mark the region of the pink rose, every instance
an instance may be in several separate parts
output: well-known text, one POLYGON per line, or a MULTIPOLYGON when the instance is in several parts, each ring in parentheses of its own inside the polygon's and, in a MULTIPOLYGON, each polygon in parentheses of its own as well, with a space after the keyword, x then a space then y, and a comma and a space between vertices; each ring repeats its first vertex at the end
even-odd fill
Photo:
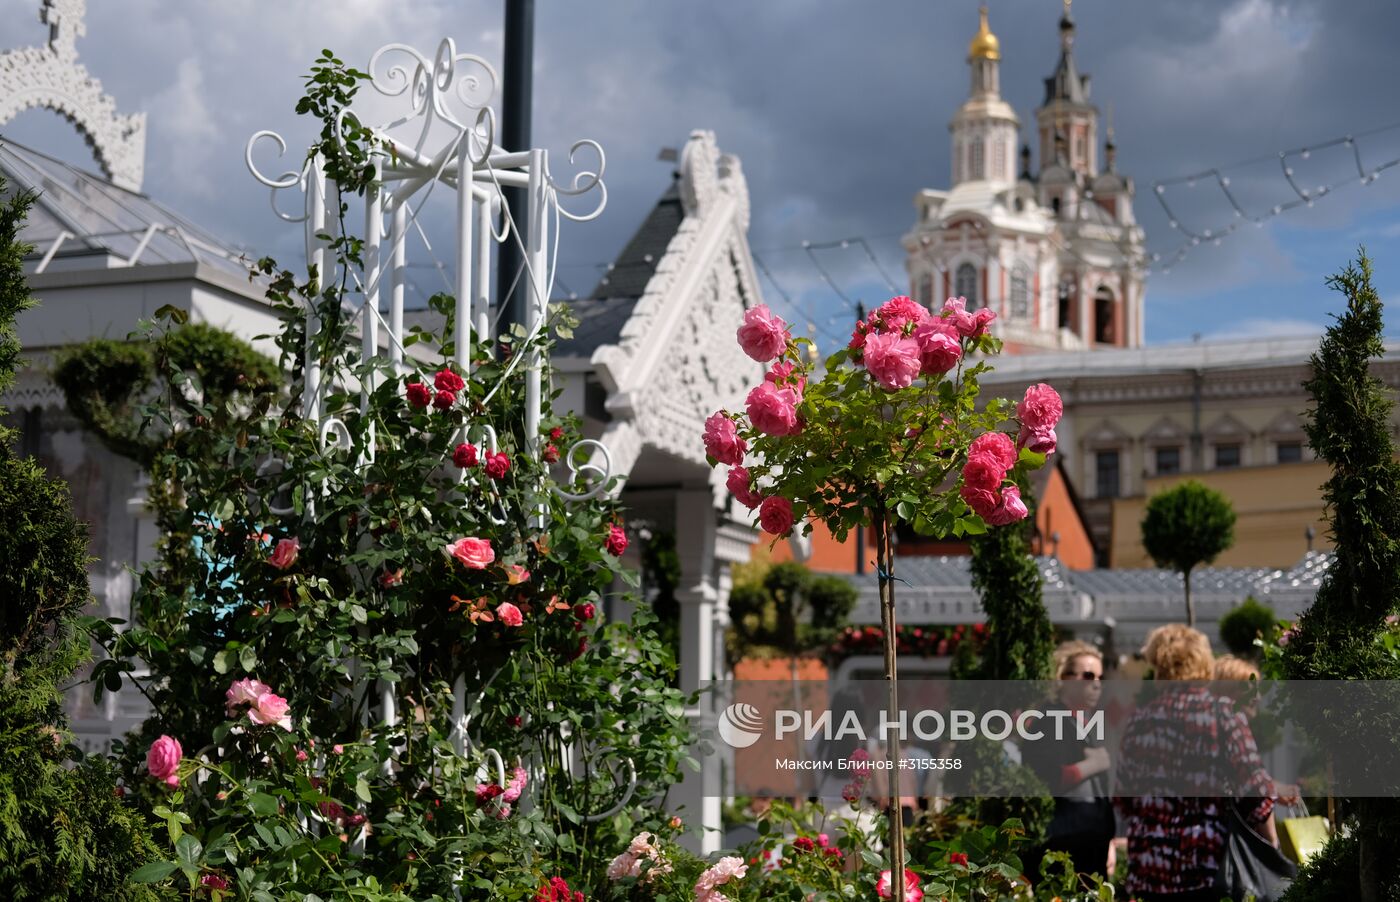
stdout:
POLYGON ((793 389, 776 387, 773 383, 765 382, 750 391, 746 400, 746 409, 750 420, 754 427, 762 432, 775 436, 795 435, 801 429, 796 410, 797 398, 793 389))
POLYGON ((741 466, 735 466, 730 469, 726 481, 726 487, 746 508, 753 509, 761 503, 762 497, 751 488, 750 474, 747 469, 741 466))
POLYGON ((605 550, 610 554, 619 558, 626 550, 628 546, 628 539, 624 530, 618 523, 614 523, 610 525, 608 537, 605 542, 605 550))
POLYGON ((969 337, 974 333, 977 327, 974 315, 966 312, 966 297, 947 298, 942 309, 942 317, 956 328, 959 334, 964 337, 969 337))
POLYGON ((230 884, 226 878, 216 874, 205 874, 200 879, 200 885, 211 890, 227 890, 230 884))
POLYGON ((435 374, 434 379, 434 386, 437 390, 457 393, 465 387, 464 379, 447 367, 435 374))
POLYGON ((278 725, 289 732, 292 728, 289 712, 289 704, 287 700, 270 692, 260 695, 257 701, 248 711, 249 720, 258 725, 278 725))
POLYGON ((1007 469, 1003 464, 1001 458, 995 453, 983 453, 970 456, 962 471, 964 484, 975 489, 993 491, 998 489, 1005 477, 1007 469))
POLYGON ((987 334, 990 323, 997 318, 997 314, 989 308, 984 307, 977 310, 973 315, 974 324, 971 337, 976 337, 987 334))
POLYGON ((857 322, 847 347, 852 353, 857 362, 860 358, 860 353, 864 348, 869 332, 869 327, 865 321, 862 320, 857 322))
POLYGON ((410 405, 416 408, 425 408, 431 403, 432 395, 430 391, 426 385, 420 382, 414 382, 406 384, 406 398, 410 405))
POLYGON ((743 318, 743 322, 737 331, 738 342, 746 355, 759 362, 766 363, 779 357, 785 350, 789 336, 785 322, 780 318, 775 316, 766 305, 761 304, 746 311, 743 318))
POLYGON ((736 465, 742 463, 743 455, 747 448, 747 442, 738 436, 736 424, 725 412, 719 411, 706 418, 703 440, 707 455, 721 463, 736 465))
POLYGON ((883 332, 902 333, 906 324, 913 323, 916 328, 929 318, 929 311, 922 305, 907 296, 897 296, 889 300, 876 311, 873 318, 878 320, 883 332))
POLYGON ((332 753, 338 756, 344 754, 344 746, 341 744, 334 744, 332 748, 332 753))
POLYGON ((794 522, 792 504, 788 499, 775 495, 764 499, 759 509, 759 521, 764 531, 775 536, 784 537, 788 535, 792 529, 794 522))
POLYGON ((495 560, 495 555, 489 540, 466 536, 446 546, 445 552, 450 558, 454 558, 469 569, 483 569, 495 560))
POLYGON ((237 713, 237 708, 241 705, 256 704, 257 700, 264 695, 271 692, 271 687, 257 680, 245 678, 235 681, 226 692, 226 708, 231 716, 237 713))
POLYGON ((455 448, 453 454, 453 461, 456 466, 463 469, 477 466, 479 462, 478 449, 473 445, 469 443, 460 443, 455 448))
POLYGON ((1012 468, 1016 464, 1017 456, 1014 444, 1009 436, 1000 432, 989 432, 980 436, 972 442, 969 448, 969 458, 990 454, 1000 462, 1004 471, 1012 468))
POLYGON ((1054 452, 1057 446, 1057 436, 1054 429, 1042 429, 1028 430, 1024 428, 1018 436, 1017 444, 1021 447, 1025 447, 1036 453, 1048 455, 1054 452))
POLYGON ((920 346, 915 339, 901 337, 897 332, 869 335, 864 349, 864 364, 877 383, 888 391, 910 387, 921 371, 920 346))
POLYGON ((977 488, 964 484, 958 492, 963 499, 976 514, 984 519, 989 518, 998 507, 1001 500, 999 491, 977 488))
POLYGON ((487 451, 485 470, 489 478, 498 480, 502 478, 508 473, 511 463, 509 457, 503 452, 491 452, 487 451))
POLYGON ((527 582, 530 578, 530 571, 521 565, 517 564, 511 564, 506 566, 507 576, 507 581, 509 585, 518 585, 527 582))
POLYGON ((279 540, 269 560, 269 564, 277 569, 286 570, 295 562, 299 551, 299 540, 294 537, 279 540))
POLYGON ((922 372, 925 376, 945 373, 956 366, 962 355, 961 343, 954 328, 945 321, 939 320, 929 320, 918 327, 913 337, 918 345, 922 372))
POLYGON ((504 602, 496 608, 496 614, 501 623, 508 627, 519 627, 523 625, 523 615, 519 608, 510 602, 504 602))
POLYGON ((1053 430, 1063 415, 1063 403, 1056 390, 1047 384, 1040 383, 1028 387, 1023 398, 1017 405, 1017 416, 1020 420, 1023 431, 1053 430))
POLYGON ((793 376, 797 366, 790 362, 780 362, 775 364, 765 376, 765 380, 778 386, 792 389, 796 398, 796 402, 800 404, 808 381, 805 376, 799 375, 793 376))
MULTIPOLYGON (((922 902, 924 894, 919 887, 920 877, 907 867, 904 872, 905 884, 905 902, 922 902)), ((884 870, 877 883, 877 893, 880 898, 893 898, 892 871, 884 870)))
POLYGON ((528 782, 528 773, 524 768, 516 766, 513 775, 504 789, 501 798, 506 802, 514 802, 518 800, 528 782))
POLYGON ((152 777, 165 782, 170 786, 177 786, 179 782, 177 773, 183 752, 179 741, 167 735, 161 735, 149 748, 147 756, 147 768, 152 777))
POLYGON ((1028 510, 1021 497, 1019 486, 1011 485, 1002 490, 1000 502, 990 515, 983 517, 990 526, 1004 526, 1024 519, 1028 514, 1028 510))

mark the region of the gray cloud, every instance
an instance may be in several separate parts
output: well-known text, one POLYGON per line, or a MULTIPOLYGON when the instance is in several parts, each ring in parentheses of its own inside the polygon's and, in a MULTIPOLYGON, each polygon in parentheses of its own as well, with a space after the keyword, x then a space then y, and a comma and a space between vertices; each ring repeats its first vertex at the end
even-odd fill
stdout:
MULTIPOLYGON (((599 274, 587 264, 611 259, 666 184, 671 166, 655 159, 661 146, 679 146, 692 128, 714 128, 723 147, 743 158, 754 207, 752 242, 759 250, 852 235, 870 235, 883 264, 899 278, 902 261, 897 236, 911 224, 914 192, 948 184, 948 119, 967 94, 966 45, 977 24, 974 3, 897 0, 868 4, 781 0, 759 3, 666 4, 633 0, 586 4, 541 0, 537 5, 536 140, 560 156, 575 137, 594 137, 608 149, 609 209, 598 222, 566 228, 561 254, 569 287, 587 292, 599 274)), ((1391 90, 1400 68, 1390 45, 1400 28, 1400 6, 1386 0, 1173 0, 1078 0, 1076 58, 1093 77, 1093 100, 1113 106, 1121 170, 1137 178, 1139 212, 1154 250, 1171 250, 1171 233, 1150 195, 1150 181, 1400 120, 1391 90)), ((501 27, 499 2, 314 2, 123 0, 90 4, 81 56, 125 107, 150 111, 147 191, 237 241, 290 258, 299 242, 272 215, 242 166, 242 146, 253 130, 274 127, 299 146, 309 129, 292 114, 302 75, 322 46, 361 66, 376 46, 392 38, 430 50, 443 33, 499 64, 501 27)), ((1400 203, 1400 171, 1370 187, 1347 189, 1286 217, 1287 228, 1247 229, 1216 247, 1202 247, 1169 275, 1154 277, 1148 296, 1150 322, 1159 297, 1164 312, 1184 310, 1198 293, 1227 290, 1244 299, 1286 279, 1318 285, 1322 276, 1294 257, 1294 230, 1333 230, 1381 249, 1390 240, 1367 223, 1400 203)), ((1003 48, 1002 89, 1022 117, 1024 141, 1058 51, 1056 26, 1061 4, 1042 0, 993 0, 990 19, 1003 48)), ((773 252, 767 260, 789 289, 826 312, 838 310, 801 253, 773 252)), ((1289 197, 1275 163, 1232 172, 1240 196, 1264 209, 1289 197)), ((37 0, 4 0, 4 45, 38 42, 37 0)), ((858 250, 823 255, 841 284, 877 292, 879 277, 858 250)), ((1199 185, 1200 195, 1178 198, 1195 222, 1228 221, 1229 209, 1199 185)), ((1319 154, 1308 177, 1325 181, 1346 167, 1319 154)), ((1376 138, 1374 154, 1400 155, 1400 132, 1376 138)), ((24 135, 44 133, 26 117, 24 135)))

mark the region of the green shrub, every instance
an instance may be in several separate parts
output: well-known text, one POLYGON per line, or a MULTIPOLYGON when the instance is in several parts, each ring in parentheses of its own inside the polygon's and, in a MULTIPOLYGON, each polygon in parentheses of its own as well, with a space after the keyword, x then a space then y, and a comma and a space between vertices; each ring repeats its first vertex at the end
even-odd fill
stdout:
POLYGON ((1271 641, 1277 622, 1275 611, 1249 596, 1244 602, 1223 616, 1219 623, 1221 639, 1230 652, 1240 657, 1257 658, 1259 650, 1255 643, 1256 638, 1271 641))

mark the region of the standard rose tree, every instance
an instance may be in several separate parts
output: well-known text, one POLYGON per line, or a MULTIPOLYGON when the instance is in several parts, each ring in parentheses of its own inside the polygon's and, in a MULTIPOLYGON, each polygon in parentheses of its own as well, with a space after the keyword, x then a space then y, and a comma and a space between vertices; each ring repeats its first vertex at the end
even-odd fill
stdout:
MULTIPOLYGON (((856 325, 849 345, 828 358, 819 371, 807 360, 805 339, 792 337, 785 323, 762 304, 746 312, 736 338, 747 356, 771 366, 763 381, 747 394, 743 411, 718 411, 706 420, 703 442, 712 465, 727 464, 726 486, 740 503, 757 511, 761 528, 779 538, 821 523, 843 542, 852 530, 874 528, 891 710, 897 710, 892 535, 898 523, 907 523, 918 533, 942 538, 977 534, 1024 519, 1028 513, 1016 482, 1025 470, 1041 467, 1054 448, 1062 404, 1053 387, 1033 385, 1014 409, 1002 398, 979 404, 979 376, 991 368, 986 358, 1001 351, 1001 342, 988 331, 996 315, 986 308, 968 312, 964 298, 950 298, 936 315, 908 297, 895 297, 856 325)), ((905 899, 902 825, 896 817, 891 821, 893 898, 905 899)), ((890 742, 890 761, 898 761, 898 742, 890 742)))

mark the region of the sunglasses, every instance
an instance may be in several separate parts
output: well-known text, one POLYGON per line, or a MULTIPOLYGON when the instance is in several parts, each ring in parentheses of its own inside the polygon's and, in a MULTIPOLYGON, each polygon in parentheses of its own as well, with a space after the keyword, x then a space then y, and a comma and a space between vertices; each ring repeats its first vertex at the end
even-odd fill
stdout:
POLYGON ((1080 679, 1086 681, 1101 681, 1103 677, 1099 674, 1091 672, 1085 672, 1079 673, 1072 671, 1067 671, 1061 675, 1061 679, 1080 679))

